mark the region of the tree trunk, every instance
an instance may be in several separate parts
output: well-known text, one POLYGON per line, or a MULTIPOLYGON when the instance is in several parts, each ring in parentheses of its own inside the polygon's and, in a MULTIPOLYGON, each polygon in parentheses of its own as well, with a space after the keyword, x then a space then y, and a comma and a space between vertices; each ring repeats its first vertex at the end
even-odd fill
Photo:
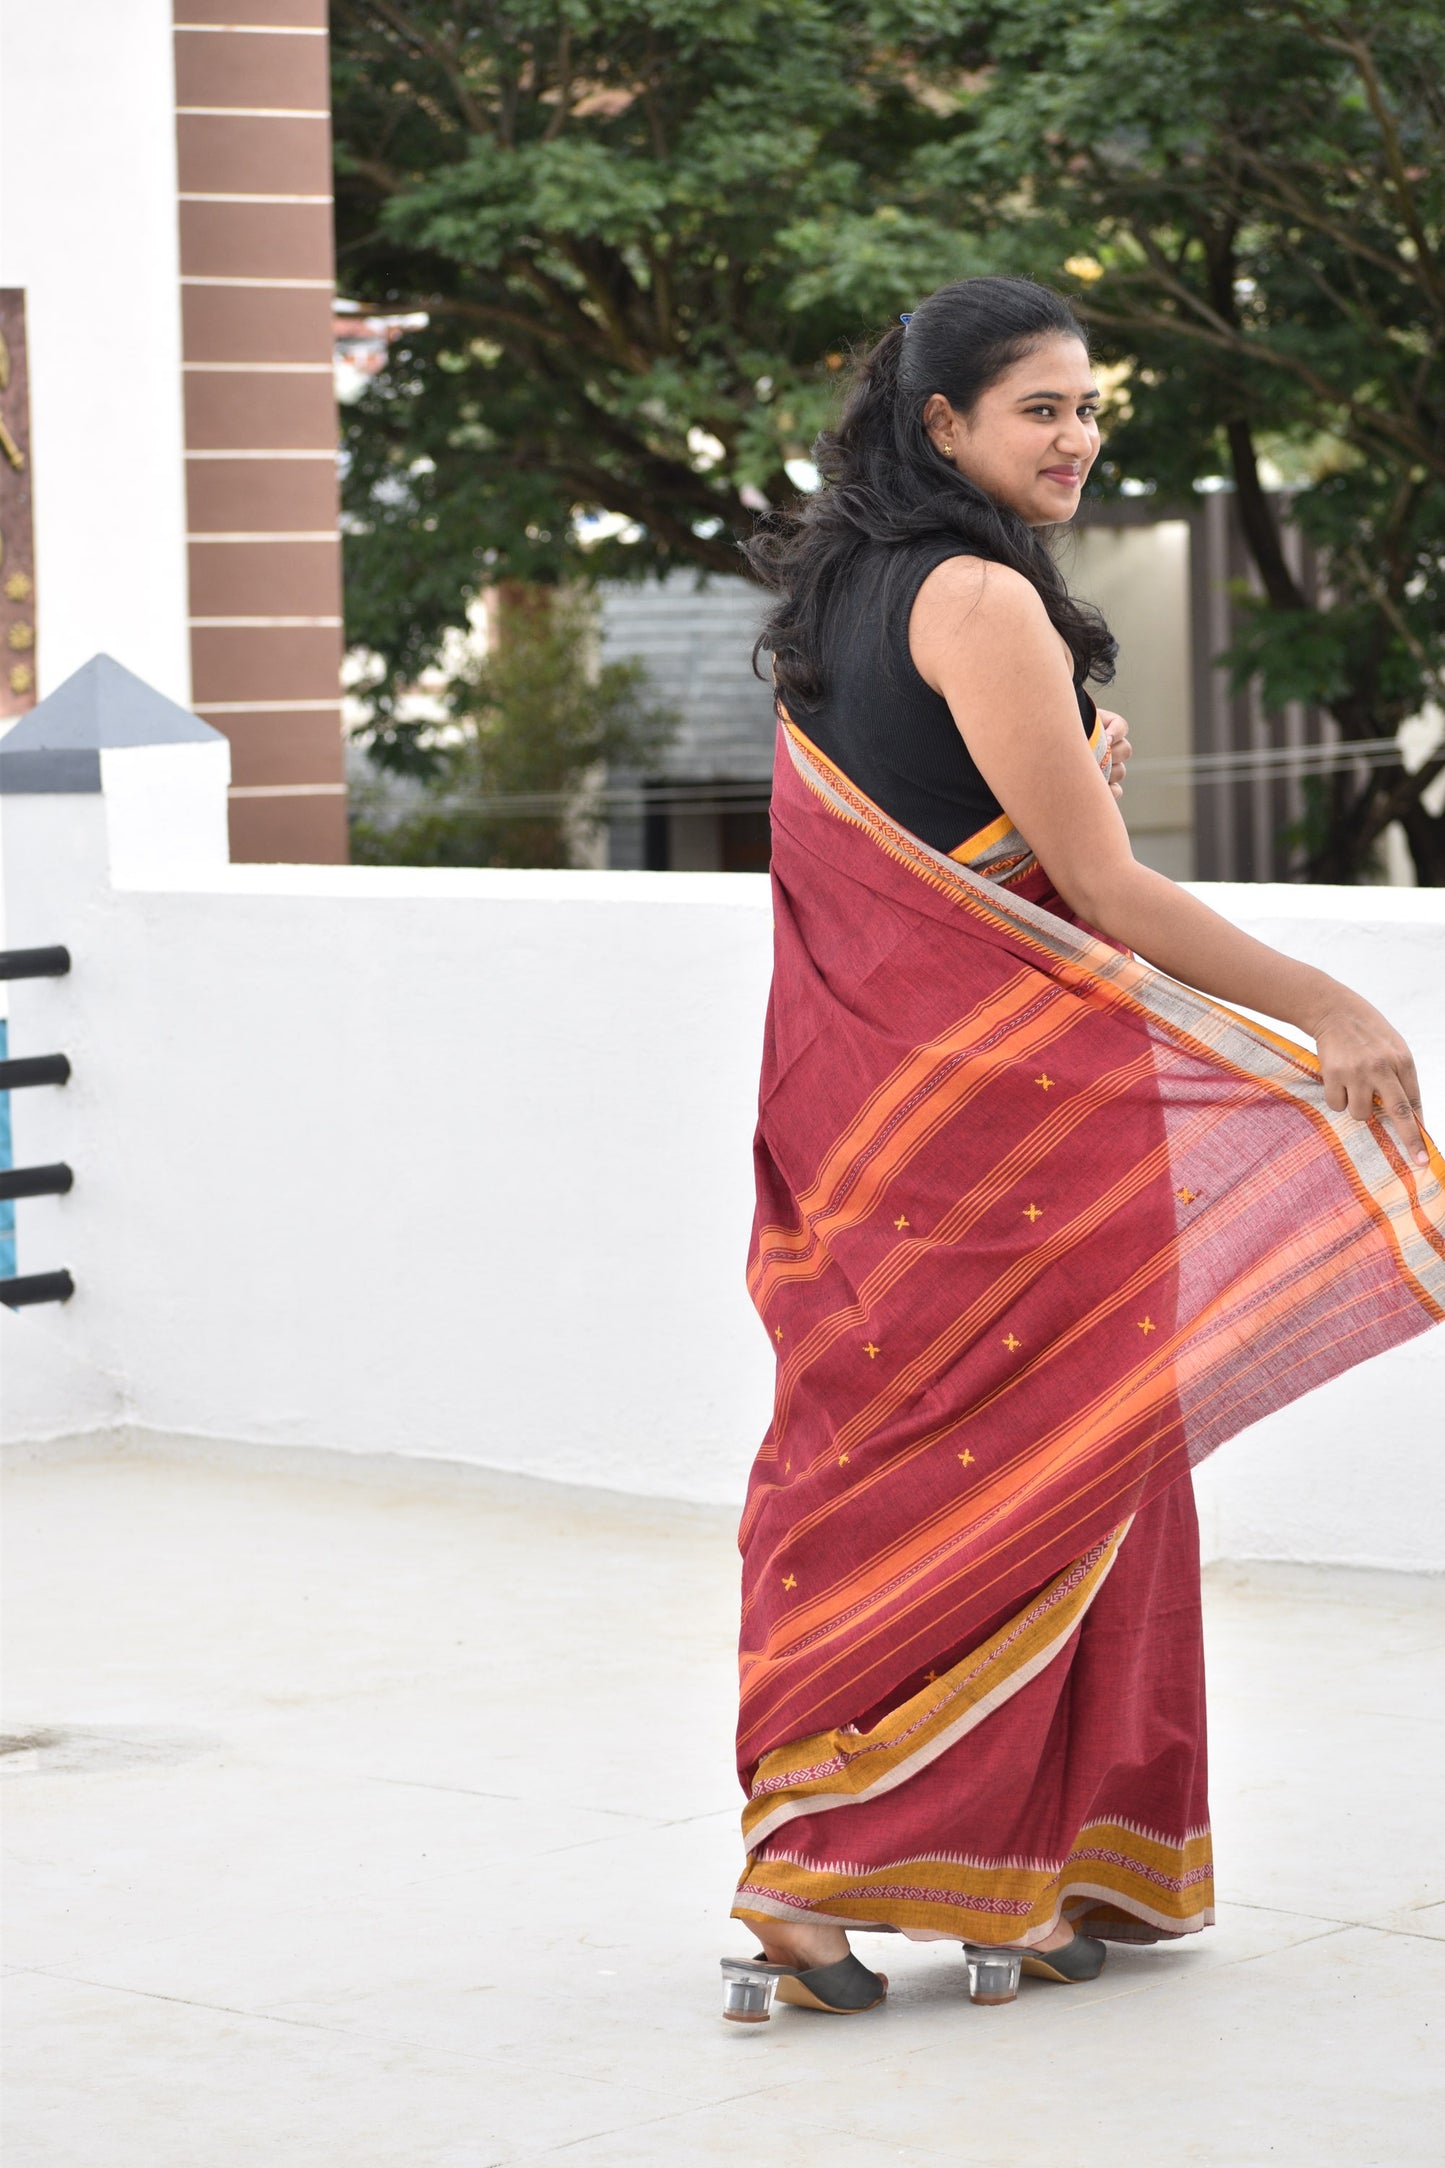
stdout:
POLYGON ((1445 887, 1445 814, 1431 816, 1418 802, 1401 820, 1414 864, 1419 885, 1445 887))
POLYGON ((505 580, 486 590, 486 606, 488 645, 493 653, 506 652, 519 632, 523 633, 532 628, 543 629, 551 612, 556 593, 555 587, 532 582, 505 580))

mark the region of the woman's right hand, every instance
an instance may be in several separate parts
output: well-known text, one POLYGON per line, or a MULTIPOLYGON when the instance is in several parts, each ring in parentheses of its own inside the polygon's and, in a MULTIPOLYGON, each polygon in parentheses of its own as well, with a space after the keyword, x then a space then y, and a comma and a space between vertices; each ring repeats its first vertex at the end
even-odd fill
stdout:
POLYGON ((1357 1120, 1368 1121, 1380 1113, 1392 1128, 1405 1152, 1417 1164, 1428 1164, 1428 1155, 1419 1125, 1422 1108, 1415 1064, 1405 1041, 1370 1003, 1347 989, 1338 988, 1312 1030, 1321 1063, 1327 1105, 1336 1112, 1348 1110, 1357 1120))

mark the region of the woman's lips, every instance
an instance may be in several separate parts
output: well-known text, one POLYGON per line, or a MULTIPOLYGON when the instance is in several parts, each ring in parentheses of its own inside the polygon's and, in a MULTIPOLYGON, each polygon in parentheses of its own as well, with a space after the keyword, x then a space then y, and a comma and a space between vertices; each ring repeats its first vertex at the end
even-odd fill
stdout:
POLYGON ((1043 469, 1043 478, 1056 482, 1063 486, 1074 487, 1078 485, 1081 478, 1078 471, 1070 468, 1043 469))

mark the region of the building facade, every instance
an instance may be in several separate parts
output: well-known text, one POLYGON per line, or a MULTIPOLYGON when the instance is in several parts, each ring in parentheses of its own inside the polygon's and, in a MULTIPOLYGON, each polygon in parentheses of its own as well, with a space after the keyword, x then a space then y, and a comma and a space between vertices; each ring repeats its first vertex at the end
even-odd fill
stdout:
POLYGON ((339 677, 342 647, 332 326, 333 261, 326 0, 69 0, 61 7, 0 0, 0 287, 24 291, 28 326, 35 547, 36 697, 102 650, 222 730, 232 743, 231 848, 236 859, 336 861, 347 855, 339 677))

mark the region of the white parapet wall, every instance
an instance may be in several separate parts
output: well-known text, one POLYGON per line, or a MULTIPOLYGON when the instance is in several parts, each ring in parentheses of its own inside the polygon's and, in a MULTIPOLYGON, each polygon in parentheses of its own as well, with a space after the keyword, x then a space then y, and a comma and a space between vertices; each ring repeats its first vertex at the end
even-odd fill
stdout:
MULTIPOLYGON (((751 1204, 750 1145, 770 958, 769 888, 759 876, 227 866, 206 803, 224 804, 225 761, 206 738, 103 755, 104 790, 2 796, 8 942, 71 948, 71 973, 12 986, 12 1053, 68 1053, 72 1082, 13 1094, 17 1162, 71 1164, 74 1190, 19 1205, 20 1272, 73 1271, 73 1300, 0 1315, 0 1420, 10 1441, 46 1441, 86 1432, 455 1460, 582 1484, 703 1501, 736 1501, 769 1412, 772 1359, 742 1286, 751 1204)), ((1445 1331, 1429 1335, 1314 1394, 1226 1447, 1198 1478, 1210 1554, 1445 1569, 1445 1331)), ((1413 1040, 1435 1121, 1445 1128, 1445 893, 1213 887, 1201 893, 1240 925, 1364 988, 1413 1040)))

